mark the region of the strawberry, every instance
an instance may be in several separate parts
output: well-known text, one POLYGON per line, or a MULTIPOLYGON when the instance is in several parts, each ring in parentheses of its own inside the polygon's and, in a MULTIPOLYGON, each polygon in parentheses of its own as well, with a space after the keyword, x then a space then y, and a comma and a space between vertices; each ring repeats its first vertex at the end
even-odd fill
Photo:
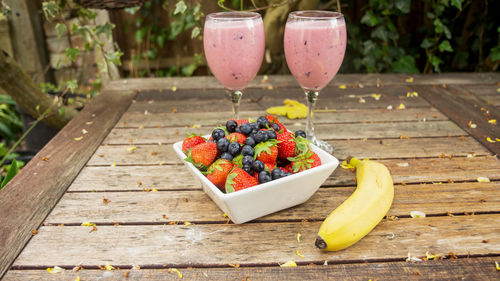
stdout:
POLYGON ((271 115, 267 115, 265 116, 267 120, 271 123, 271 125, 276 123, 277 124, 279 125, 281 129, 280 128, 280 132, 282 129, 282 131, 286 131, 286 129, 284 125, 280 122, 279 121, 276 116, 271 115))
POLYGON ((275 168, 275 164, 273 163, 268 163, 264 162, 265 167, 264 169, 269 172, 273 172, 271 171, 275 168))
POLYGON ((237 122, 238 126, 245 123, 249 123, 249 120, 247 119, 230 119, 228 120, 233 120, 237 122))
POLYGON ((184 160, 191 163, 201 170, 206 170, 214 161, 216 157, 218 152, 216 143, 212 142, 206 142, 193 147, 188 154, 188 157, 184 160))
POLYGON ((182 146, 182 150, 186 155, 190 149, 197 145, 205 142, 205 139, 202 137, 198 135, 194 134, 189 134, 187 138, 183 140, 182 146))
POLYGON ((265 164, 270 163, 274 165, 278 156, 278 152, 277 141, 276 139, 270 139, 269 141, 263 142, 260 143, 255 146, 255 159, 261 161, 265 164))
POLYGON ((312 168, 316 167, 321 165, 321 161, 318 155, 314 152, 308 149, 307 150, 298 155, 297 156, 288 158, 288 160, 292 162, 284 168, 286 168, 290 170, 294 173, 296 173, 312 168))
POLYGON ((288 131, 286 131, 282 132, 284 133, 278 134, 277 138, 278 144, 278 157, 281 159, 285 159, 289 157, 294 157, 296 154, 296 144, 294 135, 288 131))
POLYGON ((229 161, 225 159, 219 159, 210 165, 210 166, 205 174, 206 174, 207 179, 209 180, 220 189, 223 190, 225 185, 226 179, 231 169, 233 168, 233 164, 229 161))
POLYGON ((243 144, 245 143, 246 137, 245 135, 240 133, 235 132, 230 134, 226 137, 230 142, 239 142, 237 143, 243 144))
POLYGON ((237 167, 234 167, 231 171, 227 177, 225 184, 225 187, 226 193, 231 193, 240 190, 248 188, 253 186, 258 185, 258 180, 252 176, 242 169, 237 167))

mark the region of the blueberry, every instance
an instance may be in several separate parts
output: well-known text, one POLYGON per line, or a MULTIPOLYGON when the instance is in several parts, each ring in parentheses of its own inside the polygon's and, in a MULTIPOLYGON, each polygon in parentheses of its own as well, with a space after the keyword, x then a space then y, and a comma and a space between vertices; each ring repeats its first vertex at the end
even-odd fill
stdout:
POLYGON ((273 180, 272 179, 272 178, 270 174, 268 173, 270 172, 265 171, 261 171, 258 176, 258 179, 259 183, 265 183, 273 180))
POLYGON ((228 151, 231 155, 235 156, 239 154, 240 150, 240 144, 236 142, 233 142, 228 145, 228 151))
POLYGON ((252 166, 254 171, 256 172, 260 172, 264 170, 265 166, 262 161, 258 160, 256 160, 254 161, 252 166))
POLYGON ((269 128, 271 127, 271 123, 266 119, 265 121, 260 121, 262 122, 257 121, 259 122, 259 127, 263 129, 269 128))
POLYGON ((264 122, 269 120, 264 116, 260 116, 259 118, 258 116, 257 123, 259 123, 264 122))
POLYGON ((250 137, 247 137, 245 141, 245 145, 249 145, 249 146, 253 147, 257 144, 256 143, 253 137, 249 136, 250 137))
POLYGON ((251 165, 245 165, 245 163, 242 167, 242 169, 248 173, 248 174, 253 176, 253 170, 251 165))
POLYGON ((294 175, 290 172, 286 172, 283 174, 283 178, 284 177, 292 175, 294 175))
POLYGON ((245 155, 242 160, 242 165, 250 165, 250 166, 252 165, 254 161, 253 156, 245 155))
POLYGON ((218 129, 213 130, 212 134, 212 138, 216 141, 225 137, 225 133, 224 130, 218 128, 218 129))
POLYGON ((271 174, 273 180, 280 179, 278 178, 284 177, 284 173, 282 169, 278 168, 274 168, 271 174))
POLYGON ((241 151, 242 154, 247 156, 251 156, 253 157, 255 152, 254 148, 252 146, 248 145, 244 145, 241 151))
POLYGON ((255 142, 258 143, 267 141, 268 137, 267 132, 263 130, 260 130, 255 134, 253 138, 254 138, 255 142))
POLYGON ((221 159, 225 159, 229 161, 232 161, 233 160, 233 156, 229 153, 228 152, 224 152, 223 154, 222 152, 221 159))
POLYGON ((217 148, 219 152, 224 153, 222 152, 227 152, 229 144, 230 144, 229 140, 226 138, 222 138, 217 141, 217 148))
POLYGON ((241 129, 240 126, 238 126, 235 128, 235 132, 240 133, 241 133, 241 129))
POLYGON ((297 130, 295 133, 295 137, 302 136, 300 137, 306 138, 306 134, 305 131, 301 130, 297 130))
POLYGON ((260 128, 258 123, 257 122, 253 122, 248 124, 253 128, 251 129, 258 130, 260 128))
POLYGON ((281 129, 280 125, 276 123, 275 122, 272 126, 273 129, 277 132, 279 132, 281 129))
POLYGON ((239 126, 240 128, 241 133, 242 133, 247 136, 251 133, 253 129, 248 123, 245 123, 239 126))
POLYGON ((277 139, 277 136, 276 131, 272 130, 268 130, 267 133, 268 139, 277 139))
POLYGON ((235 132, 235 130, 237 126, 237 122, 233 120, 228 120, 226 123, 226 127, 229 132, 235 132))

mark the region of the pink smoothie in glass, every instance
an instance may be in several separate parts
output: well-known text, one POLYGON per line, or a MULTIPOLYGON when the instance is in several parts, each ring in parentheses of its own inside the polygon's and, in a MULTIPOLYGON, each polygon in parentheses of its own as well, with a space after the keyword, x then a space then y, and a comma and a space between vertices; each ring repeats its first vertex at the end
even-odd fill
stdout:
POLYGON ((302 21, 288 22, 285 29, 284 44, 286 60, 289 68, 294 77, 304 89, 318 91, 325 87, 337 73, 342 63, 344 57, 346 46, 346 28, 344 20, 332 21, 323 21, 302 21))
POLYGON ((255 77, 261 65, 263 59, 265 42, 264 27, 261 19, 249 21, 242 20, 228 21, 211 21, 205 23, 204 32, 204 48, 207 61, 211 71, 221 84, 228 89, 233 90, 241 90, 246 87, 251 80, 255 77))

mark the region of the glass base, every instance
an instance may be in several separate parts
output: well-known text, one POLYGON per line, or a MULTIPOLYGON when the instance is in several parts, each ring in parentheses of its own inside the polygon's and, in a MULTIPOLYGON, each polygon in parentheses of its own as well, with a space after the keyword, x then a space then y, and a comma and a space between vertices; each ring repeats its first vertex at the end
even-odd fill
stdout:
POLYGON ((333 154, 334 149, 328 142, 320 140, 314 137, 315 138, 309 140, 313 143, 313 144, 317 146, 323 150, 329 153, 329 154, 333 154))

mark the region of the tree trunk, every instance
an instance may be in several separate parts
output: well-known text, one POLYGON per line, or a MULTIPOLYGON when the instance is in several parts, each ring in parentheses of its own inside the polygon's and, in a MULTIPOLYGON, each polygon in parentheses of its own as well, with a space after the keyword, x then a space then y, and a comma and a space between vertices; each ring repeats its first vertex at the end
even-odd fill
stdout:
POLYGON ((51 112, 42 122, 54 128, 60 129, 74 117, 78 114, 75 109, 61 105, 54 104, 53 99, 48 95, 42 92, 32 79, 30 78, 16 62, 4 52, 0 50, 0 87, 25 111, 30 114, 33 118, 37 118, 49 108, 51 108, 51 112))

